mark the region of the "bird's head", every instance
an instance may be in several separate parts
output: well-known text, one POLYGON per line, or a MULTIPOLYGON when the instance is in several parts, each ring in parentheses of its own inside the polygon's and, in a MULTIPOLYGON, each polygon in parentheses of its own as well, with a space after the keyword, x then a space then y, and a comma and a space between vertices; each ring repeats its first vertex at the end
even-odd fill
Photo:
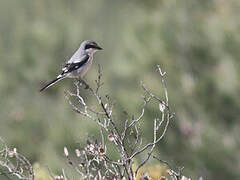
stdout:
POLYGON ((94 53, 99 50, 103 50, 102 49, 95 41, 90 40, 87 40, 83 41, 81 45, 81 49, 82 49, 89 53, 94 53))

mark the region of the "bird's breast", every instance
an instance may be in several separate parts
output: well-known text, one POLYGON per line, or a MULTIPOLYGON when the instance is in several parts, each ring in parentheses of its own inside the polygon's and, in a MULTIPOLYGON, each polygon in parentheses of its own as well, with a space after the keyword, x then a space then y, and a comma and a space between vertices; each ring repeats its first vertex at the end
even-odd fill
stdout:
POLYGON ((90 56, 88 61, 83 67, 79 69, 79 77, 82 78, 87 72, 91 66, 92 64, 93 58, 94 57, 90 56))

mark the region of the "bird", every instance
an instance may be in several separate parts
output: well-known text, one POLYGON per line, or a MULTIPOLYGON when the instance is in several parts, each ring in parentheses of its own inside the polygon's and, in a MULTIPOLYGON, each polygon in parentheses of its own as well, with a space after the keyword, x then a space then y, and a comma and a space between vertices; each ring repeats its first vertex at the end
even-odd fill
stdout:
POLYGON ((84 41, 83 41, 78 49, 73 55, 65 64, 62 69, 61 73, 57 76, 57 78, 51 81, 46 85, 42 88, 41 87, 40 92, 44 91, 45 90, 53 85, 59 81, 65 78, 76 78, 80 79, 84 76, 91 66, 93 61, 93 55, 96 51, 104 49, 98 45, 95 41, 91 40, 86 40, 84 41))

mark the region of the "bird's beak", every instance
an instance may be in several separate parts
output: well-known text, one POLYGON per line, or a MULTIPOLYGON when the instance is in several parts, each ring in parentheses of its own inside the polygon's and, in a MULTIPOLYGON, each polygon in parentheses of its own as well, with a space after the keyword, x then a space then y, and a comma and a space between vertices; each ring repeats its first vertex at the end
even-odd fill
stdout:
POLYGON ((99 46, 97 44, 94 48, 98 50, 102 50, 104 49, 99 46))

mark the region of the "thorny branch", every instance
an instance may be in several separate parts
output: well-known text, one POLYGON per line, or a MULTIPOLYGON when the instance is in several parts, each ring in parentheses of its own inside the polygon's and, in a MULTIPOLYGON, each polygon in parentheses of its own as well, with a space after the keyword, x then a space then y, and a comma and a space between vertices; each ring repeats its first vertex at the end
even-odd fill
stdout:
POLYGON ((34 175, 33 168, 29 161, 22 155, 18 153, 16 148, 15 148, 12 150, 9 149, 5 141, 0 137, 1 146, 0 147, 3 149, 0 149, 0 167, 1 167, 0 171, 0 175, 4 176, 8 179, 11 179, 11 177, 15 176, 19 179, 28 180, 34 180, 34 175))
POLYGON ((76 92, 66 92, 66 97, 73 110, 81 115, 94 121, 100 127, 100 142, 96 141, 95 142, 89 141, 87 142, 87 146, 81 150, 76 150, 76 155, 78 158, 78 164, 74 162, 69 157, 67 150, 65 148, 65 153, 69 163, 83 179, 121 179, 126 178, 130 180, 135 180, 140 168, 146 164, 152 155, 156 146, 163 138, 166 134, 170 121, 174 117, 174 113, 170 111, 168 94, 165 79, 166 72, 163 72, 159 66, 157 66, 164 92, 164 99, 154 94, 147 88, 143 82, 141 82, 141 87, 144 92, 143 100, 143 104, 141 108, 141 113, 136 117, 128 115, 128 118, 123 123, 123 127, 116 124, 112 116, 113 112, 113 104, 109 95, 102 96, 100 92, 102 85, 102 71, 99 65, 98 71, 98 75, 95 88, 92 88, 88 83, 81 79, 75 84, 76 88, 76 92), (160 117, 153 120, 153 141, 144 145, 141 133, 141 125, 144 119, 145 109, 148 104, 155 101, 159 104, 160 117), (108 157, 106 139, 114 143, 114 147, 119 155, 118 159, 112 159, 109 155, 108 157), (95 106, 88 105, 84 97, 80 94, 80 90, 84 89, 89 92, 96 101, 95 106), (143 157, 147 150, 147 155, 139 164, 136 169, 132 167, 134 159, 138 159, 139 156, 143 157), (73 102, 77 100, 78 104, 73 102))

